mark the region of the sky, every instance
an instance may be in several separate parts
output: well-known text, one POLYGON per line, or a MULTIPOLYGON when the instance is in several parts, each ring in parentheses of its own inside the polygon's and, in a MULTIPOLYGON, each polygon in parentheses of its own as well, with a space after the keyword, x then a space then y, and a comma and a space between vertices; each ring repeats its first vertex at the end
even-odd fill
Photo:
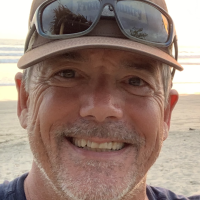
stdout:
MULTIPOLYGON (((179 45, 200 46, 200 11, 199 13, 200 7, 200 0, 166 0, 168 7, 169 13, 174 20, 178 36, 179 45)), ((28 18, 32 0, 0 0, 0 39, 25 39, 27 33, 28 27, 28 18)))

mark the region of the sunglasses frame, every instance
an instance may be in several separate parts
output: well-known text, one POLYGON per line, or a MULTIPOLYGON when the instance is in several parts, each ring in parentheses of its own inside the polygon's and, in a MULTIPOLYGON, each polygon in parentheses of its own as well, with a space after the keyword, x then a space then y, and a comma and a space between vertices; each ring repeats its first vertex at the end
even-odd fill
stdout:
POLYGON ((42 15, 45 8, 50 4, 58 0, 47 0, 39 6, 35 12, 30 28, 30 30, 28 34, 27 39, 30 38, 30 34, 32 34, 35 30, 36 29, 39 35, 40 35, 45 38, 52 39, 66 39, 78 37, 85 35, 92 31, 99 21, 101 17, 101 15, 105 6, 111 6, 113 9, 114 15, 118 25, 123 34, 128 38, 134 41, 148 45, 159 47, 163 47, 165 48, 170 46, 173 42, 174 38, 176 35, 176 33, 173 21, 169 14, 163 9, 157 5, 148 0, 100 0, 100 5, 99 12, 96 19, 94 21, 92 25, 86 30, 82 32, 64 35, 49 35, 45 34, 43 30, 41 25, 42 15), (131 36, 124 30, 116 11, 116 6, 118 1, 134 1, 143 2, 152 6, 162 13, 167 19, 169 24, 169 33, 168 40, 164 43, 158 43, 145 40, 139 39, 135 37, 131 36))

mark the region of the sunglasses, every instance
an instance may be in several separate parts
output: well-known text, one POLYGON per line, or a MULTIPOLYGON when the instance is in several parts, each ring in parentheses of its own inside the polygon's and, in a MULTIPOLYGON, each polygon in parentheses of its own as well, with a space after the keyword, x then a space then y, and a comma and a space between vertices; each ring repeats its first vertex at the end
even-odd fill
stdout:
POLYGON ((47 0, 38 7, 33 18, 31 25, 31 34, 36 29, 40 36, 50 39, 64 39, 77 37, 85 35, 92 31, 100 19, 101 18, 105 18, 108 20, 116 20, 117 23, 120 29, 125 36, 130 39, 138 42, 159 47, 167 47, 171 45, 176 34, 173 21, 166 11, 152 2, 145 0, 74 0, 47 0))
MULTIPOLYGON (((175 52, 174 58, 177 60, 178 56, 178 49, 176 32, 173 21, 169 14, 163 9, 151 1, 145 0, 47 0, 39 6, 35 12, 26 40, 25 47, 25 53, 28 47, 31 37, 36 30, 39 35, 45 38, 52 39, 65 39, 83 36, 91 32, 96 26, 100 19, 112 20, 116 21, 122 33, 128 38, 134 41, 163 49, 165 52, 169 52, 171 45, 173 44, 175 52)), ((172 69, 172 80, 175 73, 175 68, 172 69)))

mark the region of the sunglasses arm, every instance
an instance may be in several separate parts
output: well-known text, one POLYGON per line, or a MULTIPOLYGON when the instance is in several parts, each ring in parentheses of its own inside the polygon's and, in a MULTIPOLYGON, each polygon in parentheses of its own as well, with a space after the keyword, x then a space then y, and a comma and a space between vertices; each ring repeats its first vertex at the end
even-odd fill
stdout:
POLYGON ((27 35, 25 42, 24 53, 27 51, 29 44, 29 42, 33 34, 36 30, 36 28, 34 24, 30 29, 27 35))
POLYGON ((28 33, 26 38, 24 50, 24 54, 27 50, 29 45, 29 42, 33 34, 36 30, 37 22, 36 18, 37 18, 39 8, 38 7, 34 15, 30 25, 28 33))
MULTIPOLYGON (((177 40, 178 42, 177 36, 177 34, 174 38, 174 42, 173 40, 174 44, 175 54, 175 59, 178 60, 178 45, 177 40)), ((177 69, 173 68, 171 75, 172 77, 172 81, 173 79, 175 74, 175 70, 177 69)))

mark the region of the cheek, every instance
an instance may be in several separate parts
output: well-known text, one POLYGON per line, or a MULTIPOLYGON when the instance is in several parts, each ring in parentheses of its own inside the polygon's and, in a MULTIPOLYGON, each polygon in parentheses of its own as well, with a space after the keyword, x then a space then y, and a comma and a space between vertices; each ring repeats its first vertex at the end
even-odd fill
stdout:
POLYGON ((138 130, 144 137, 150 137, 150 136, 155 134, 160 127, 160 122, 163 121, 163 106, 159 105, 158 102, 151 97, 150 98, 142 97, 135 97, 131 99, 126 99, 127 103, 125 104, 126 106, 125 110, 126 109, 125 113, 127 113, 126 117, 127 116, 130 116, 130 121, 138 130), (147 133, 151 133, 152 134, 147 134, 147 133))
POLYGON ((73 121, 77 118, 78 110, 78 102, 79 100, 78 93, 71 89, 62 88, 56 87, 49 87, 42 93, 30 101, 30 103, 32 106, 31 110, 32 110, 30 118, 31 118, 30 124, 28 132, 29 132, 29 138, 32 151, 37 160, 42 163, 43 168, 47 171, 51 170, 49 167, 51 164, 49 158, 51 152, 56 150, 56 145, 55 136, 51 134, 51 129, 54 124, 63 124, 68 122, 73 121))
POLYGON ((77 118, 78 112, 79 103, 78 105, 79 98, 77 94, 79 94, 79 92, 72 89, 67 88, 55 87, 49 87, 42 90, 37 90, 37 92, 33 93, 30 99, 29 115, 29 119, 31 119, 31 121, 29 121, 29 125, 28 130, 29 133, 34 132, 34 135, 38 135, 38 137, 42 137, 39 139, 42 139, 44 143, 48 144, 51 137, 50 133, 51 129, 51 127, 55 124, 65 123, 69 123, 77 118))
POLYGON ((144 138, 146 142, 145 146, 141 148, 140 155, 142 157, 143 163, 145 159, 149 164, 146 163, 146 167, 148 166, 150 167, 154 161, 155 161, 158 156, 162 144, 163 132, 163 124, 164 120, 163 115, 163 106, 160 105, 155 99, 151 98, 134 97, 133 99, 127 101, 126 108, 127 118, 129 118, 129 123, 133 125, 136 129, 139 134, 144 138))
POLYGON ((43 128, 47 127, 42 131, 46 132, 50 132, 50 129, 53 124, 58 123, 70 123, 70 122, 75 120, 79 114, 79 95, 78 97, 79 92, 69 88, 67 88, 51 87, 45 95, 41 104, 39 112, 39 118, 42 123, 41 127, 43 128))

